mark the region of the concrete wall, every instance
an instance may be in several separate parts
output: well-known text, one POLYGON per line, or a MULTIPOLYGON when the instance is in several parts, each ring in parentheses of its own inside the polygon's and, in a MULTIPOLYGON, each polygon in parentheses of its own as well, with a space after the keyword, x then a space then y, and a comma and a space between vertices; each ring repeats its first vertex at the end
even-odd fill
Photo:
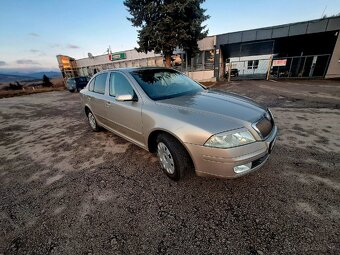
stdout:
POLYGON ((201 82, 212 82, 216 81, 216 78, 214 76, 214 70, 206 70, 204 71, 198 71, 190 72, 186 72, 184 73, 192 79, 201 82))
POLYGON ((340 78, 340 34, 339 36, 340 31, 339 30, 337 40, 332 56, 329 65, 325 78, 340 78))
POLYGON ((216 36, 211 36, 207 37, 199 41, 198 42, 198 46, 201 51, 214 49, 214 45, 216 44, 216 36))

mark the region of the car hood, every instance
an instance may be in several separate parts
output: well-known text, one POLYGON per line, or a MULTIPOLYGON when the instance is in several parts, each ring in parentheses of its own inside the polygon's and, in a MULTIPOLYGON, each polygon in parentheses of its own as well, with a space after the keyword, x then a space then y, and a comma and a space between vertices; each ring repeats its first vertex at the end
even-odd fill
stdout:
POLYGON ((261 118, 265 114, 266 109, 255 102, 248 98, 231 93, 226 92, 209 90, 207 90, 194 94, 188 95, 167 99, 156 101, 159 103, 178 108, 184 108, 190 111, 201 112, 202 114, 217 115, 240 120, 248 122, 253 122, 261 118))

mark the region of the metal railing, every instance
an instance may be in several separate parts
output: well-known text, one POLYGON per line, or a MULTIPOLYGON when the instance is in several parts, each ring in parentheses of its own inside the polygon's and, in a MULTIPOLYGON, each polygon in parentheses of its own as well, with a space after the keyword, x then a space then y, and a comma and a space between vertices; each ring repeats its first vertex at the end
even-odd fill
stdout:
POLYGON ((299 56, 279 58, 274 58, 273 61, 270 72, 270 77, 273 78, 321 78, 325 76, 330 58, 330 54, 323 54, 321 55, 315 55, 299 56), (280 65, 276 66, 274 64, 277 60, 285 62, 285 65, 280 65))

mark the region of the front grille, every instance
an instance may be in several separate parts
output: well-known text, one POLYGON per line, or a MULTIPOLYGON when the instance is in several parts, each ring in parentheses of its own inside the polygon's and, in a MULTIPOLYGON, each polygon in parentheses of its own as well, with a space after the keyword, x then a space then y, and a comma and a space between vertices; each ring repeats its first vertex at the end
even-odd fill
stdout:
POLYGON ((273 125, 272 121, 271 121, 266 118, 262 118, 259 122, 256 123, 256 127, 260 133, 262 137, 262 138, 266 138, 271 132, 273 127, 273 125))

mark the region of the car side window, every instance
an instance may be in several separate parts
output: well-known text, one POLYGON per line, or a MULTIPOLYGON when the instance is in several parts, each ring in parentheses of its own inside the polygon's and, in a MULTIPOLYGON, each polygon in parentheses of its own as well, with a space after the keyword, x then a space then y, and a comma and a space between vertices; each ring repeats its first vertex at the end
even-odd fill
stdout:
POLYGON ((135 92, 130 83, 127 79, 123 74, 116 72, 114 72, 110 74, 110 87, 109 85, 110 95, 112 96, 127 95, 131 95, 136 96, 135 92))
POLYGON ((105 89, 106 83, 107 73, 103 73, 98 75, 95 77, 94 87, 94 90, 93 91, 97 93, 103 94, 105 93, 105 89))
POLYGON ((93 91, 94 87, 95 77, 94 80, 93 78, 88 86, 88 90, 90 91, 93 91))

